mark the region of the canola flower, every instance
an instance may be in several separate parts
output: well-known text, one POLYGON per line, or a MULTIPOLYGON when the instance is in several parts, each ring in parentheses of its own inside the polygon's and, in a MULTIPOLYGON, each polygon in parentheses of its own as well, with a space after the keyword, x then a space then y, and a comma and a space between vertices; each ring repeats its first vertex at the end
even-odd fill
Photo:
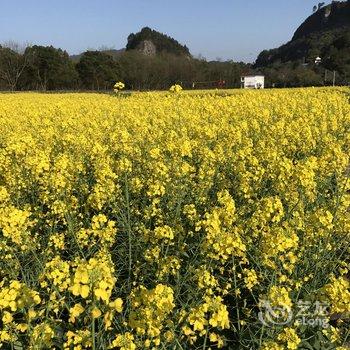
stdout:
POLYGON ((114 86, 114 91, 117 93, 125 88, 125 84, 122 82, 116 82, 114 86))
MULTIPOLYGON (((0 94, 0 347, 6 349, 174 349, 214 348, 297 349, 303 346, 346 349, 349 342, 350 284, 349 278, 350 200, 350 93, 348 88, 318 88, 312 89, 250 91, 185 91, 177 95, 166 92, 136 93, 123 100, 100 94, 0 94), (266 327, 259 322, 258 313, 262 300, 277 310, 296 313, 300 300, 325 302, 329 307, 326 317, 332 326, 326 329, 294 322, 266 327)), ((118 83, 118 91, 124 86, 118 83)))
POLYGON ((173 84, 175 85, 172 85, 169 89, 170 92, 177 93, 181 92, 183 90, 182 86, 178 84, 173 84))

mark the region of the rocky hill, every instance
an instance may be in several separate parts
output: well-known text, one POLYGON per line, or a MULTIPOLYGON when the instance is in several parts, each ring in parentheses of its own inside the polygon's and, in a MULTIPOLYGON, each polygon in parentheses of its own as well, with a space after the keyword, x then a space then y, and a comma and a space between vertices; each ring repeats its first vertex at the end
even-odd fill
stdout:
POLYGON ((343 29, 350 28, 350 1, 342 2, 336 1, 338 2, 333 2, 329 5, 321 8, 312 15, 306 19, 302 25, 297 29, 293 36, 292 40, 296 40, 310 35, 316 33, 321 33, 326 31, 343 29))
POLYGON ((131 33, 128 37, 128 41, 126 46, 126 50, 138 50, 147 55, 154 55, 158 53, 165 52, 167 53, 182 56, 180 55, 190 56, 189 50, 186 46, 181 44, 176 40, 169 36, 154 30, 148 27, 143 27, 141 31, 135 34, 131 33))
POLYGON ((320 8, 305 20, 303 24, 295 31, 292 40, 278 48, 261 52, 256 61, 255 67, 266 67, 278 64, 290 62, 305 64, 312 64, 318 56, 322 58, 322 64, 329 69, 335 69, 339 71, 350 70, 350 0, 346 1, 334 1, 329 5, 320 8))
MULTIPOLYGON (((176 40, 169 36, 151 29, 152 28, 147 27, 143 27, 140 32, 136 33, 132 33, 128 36, 126 48, 120 49, 119 50, 113 49, 98 50, 100 51, 113 57, 113 58, 117 58, 121 55, 126 51, 136 50, 147 56, 155 56, 156 54, 165 53, 171 54, 177 56, 184 56, 191 57, 189 50, 186 45, 182 45, 176 40)), ((83 54, 78 54, 76 55, 71 55, 70 57, 74 62, 78 62, 83 54)))

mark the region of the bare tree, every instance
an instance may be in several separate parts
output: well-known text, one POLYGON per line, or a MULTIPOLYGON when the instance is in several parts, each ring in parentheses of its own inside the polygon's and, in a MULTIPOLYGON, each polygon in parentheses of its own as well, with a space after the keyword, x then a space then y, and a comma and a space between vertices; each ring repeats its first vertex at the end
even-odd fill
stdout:
POLYGON ((6 48, 10 49, 15 52, 23 55, 26 49, 26 48, 31 46, 32 45, 27 42, 28 43, 19 43, 15 41, 11 40, 9 40, 4 42, 0 45, 4 48, 6 48))
POLYGON ((101 45, 98 49, 98 51, 110 51, 115 50, 115 46, 113 46, 101 45))
POLYGON ((26 46, 16 43, 12 41, 9 41, 0 46, 0 79, 4 81, 7 85, 10 90, 13 91, 17 88, 19 80, 28 64, 29 64, 29 56, 25 54, 25 50, 26 46))

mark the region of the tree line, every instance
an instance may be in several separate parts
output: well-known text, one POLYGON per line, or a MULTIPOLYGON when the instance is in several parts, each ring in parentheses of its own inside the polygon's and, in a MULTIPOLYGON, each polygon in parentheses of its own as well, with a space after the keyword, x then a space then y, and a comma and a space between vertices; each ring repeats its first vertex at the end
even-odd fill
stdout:
MULTIPOLYGON (((247 63, 228 61, 213 61, 165 52, 152 56, 147 56, 135 49, 124 51, 114 56, 107 52, 101 51, 86 51, 76 60, 72 60, 67 51, 51 46, 30 46, 20 49, 18 45, 13 44, 0 46, 0 90, 23 91, 32 90, 43 91, 66 90, 111 90, 116 81, 123 81, 127 89, 138 90, 158 90, 167 89, 176 82, 186 88, 239 88, 241 84, 241 76, 255 72, 265 74, 266 87, 315 86, 327 84, 324 78, 325 70, 321 67, 312 65, 306 66, 301 63, 283 63, 279 62, 269 66, 257 68, 247 63)), ((347 83, 341 80, 336 80, 340 83, 347 83)))
POLYGON ((121 53, 116 57, 103 51, 87 51, 82 54, 77 61, 72 60, 66 51, 52 46, 29 46, 21 50, 18 45, 11 44, 0 46, 0 89, 15 91, 36 90, 41 91, 64 90, 110 90, 116 81, 123 81, 128 89, 142 90, 167 89, 174 83, 180 83, 185 87, 205 88, 222 86, 239 87, 241 75, 250 69, 250 65, 243 63, 236 63, 231 61, 221 62, 217 61, 209 62, 203 59, 195 59, 187 56, 164 52, 149 57, 136 50, 128 50, 121 53))

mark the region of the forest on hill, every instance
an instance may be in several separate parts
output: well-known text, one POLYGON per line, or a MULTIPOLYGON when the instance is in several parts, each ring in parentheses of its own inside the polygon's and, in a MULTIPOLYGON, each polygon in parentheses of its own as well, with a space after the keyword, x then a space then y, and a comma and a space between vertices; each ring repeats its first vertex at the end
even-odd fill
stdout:
POLYGON ((291 40, 278 48, 263 51, 259 54, 254 67, 258 70, 263 71, 270 79, 280 83, 301 85, 304 83, 313 83, 312 85, 330 84, 335 73, 338 84, 348 84, 350 81, 350 1, 334 1, 330 4, 324 6, 324 3, 320 3, 318 7, 314 6, 314 13, 305 20, 295 32, 291 40), (327 80, 327 71, 331 71, 328 74, 327 80))

